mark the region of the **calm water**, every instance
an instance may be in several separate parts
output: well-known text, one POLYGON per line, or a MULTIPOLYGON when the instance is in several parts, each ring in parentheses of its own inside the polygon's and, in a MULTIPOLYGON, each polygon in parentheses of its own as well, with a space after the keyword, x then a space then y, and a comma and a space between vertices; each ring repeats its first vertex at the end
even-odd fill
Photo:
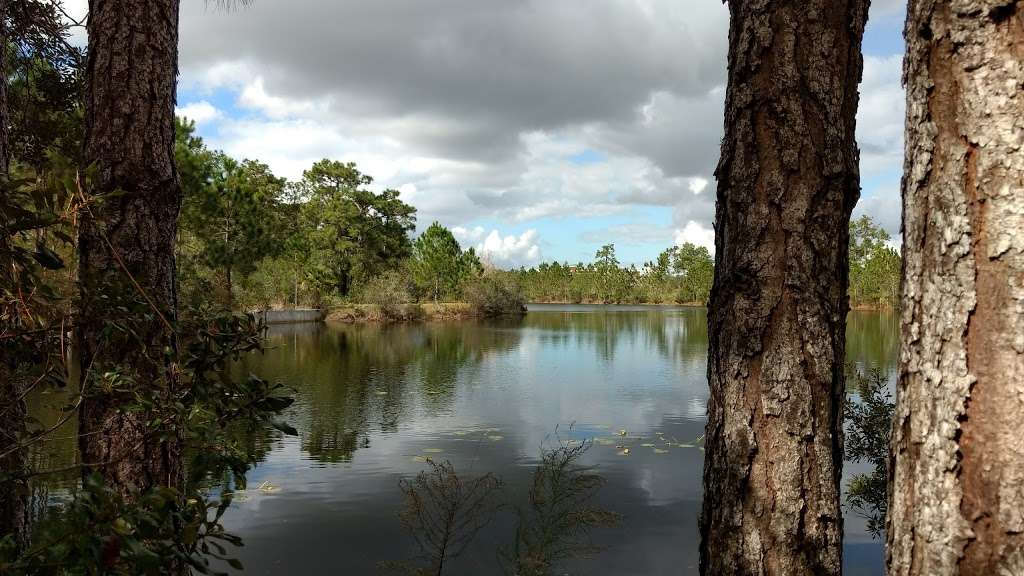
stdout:
MULTIPOLYGON (((396 518, 402 502, 398 482, 425 469, 425 457, 451 461, 460 472, 494 472, 505 481, 504 497, 512 505, 525 502, 526 487, 541 448, 569 438, 597 438, 585 459, 608 480, 597 499, 602 506, 624 515, 621 526, 594 532, 594 542, 609 547, 598 556, 566 565, 567 572, 584 574, 696 574, 703 451, 690 445, 703 433, 706 404, 706 317, 703 309, 635 307, 533 306, 524 318, 479 322, 390 326, 300 325, 273 329, 269 351, 246 361, 245 370, 292 384, 299 396, 287 420, 299 430, 299 437, 265 436, 263 459, 250 475, 250 488, 228 511, 225 524, 247 542, 239 555, 251 575, 377 574, 379 561, 407 559, 415 554, 414 544, 396 518), (616 445, 632 446, 624 456, 616 445)), ((871 313, 852 313, 849 328, 849 360, 891 372, 895 361, 896 325, 893 316, 871 313)), ((498 574, 496 549, 511 542, 514 527, 513 514, 505 513, 483 531, 450 574, 498 574)), ((862 520, 850 515, 846 523, 847 574, 882 574, 882 548, 865 533, 862 520)), ((846 475, 863 468, 848 465, 846 475)))

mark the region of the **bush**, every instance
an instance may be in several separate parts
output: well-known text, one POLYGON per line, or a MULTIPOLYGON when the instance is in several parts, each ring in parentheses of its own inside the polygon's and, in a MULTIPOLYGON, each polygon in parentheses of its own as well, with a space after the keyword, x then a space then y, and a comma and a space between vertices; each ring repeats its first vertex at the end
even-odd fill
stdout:
POLYGON ((525 310, 526 301, 521 286, 512 279, 504 275, 493 274, 469 280, 463 287, 463 297, 470 306, 474 314, 482 316, 495 316, 507 314, 522 314, 525 310))
POLYGON ((374 307, 374 315, 381 320, 404 320, 417 315, 417 311, 422 312, 417 305, 410 304, 413 300, 411 284, 407 277, 396 271, 387 271, 369 280, 360 291, 360 299, 362 303, 369 304, 374 307))

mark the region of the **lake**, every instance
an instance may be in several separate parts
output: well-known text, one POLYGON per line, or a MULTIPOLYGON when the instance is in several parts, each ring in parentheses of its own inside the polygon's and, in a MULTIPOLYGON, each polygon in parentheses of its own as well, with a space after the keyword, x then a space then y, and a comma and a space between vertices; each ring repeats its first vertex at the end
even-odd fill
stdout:
MULTIPOLYGON (((427 458, 450 461, 461 475, 493 473, 503 480, 502 498, 509 506, 480 532, 447 574, 500 574, 497 551, 512 544, 515 528, 514 507, 526 505, 530 480, 542 449, 563 442, 594 439, 583 460, 606 479, 594 503, 623 516, 619 526, 594 530, 592 542, 606 548, 592 558, 569 561, 559 573, 626 575, 697 574, 703 452, 700 448, 708 395, 706 380, 706 311, 698 308, 630 306, 534 305, 524 318, 406 325, 293 325, 272 328, 266 353, 247 358, 242 369, 294 386, 298 397, 286 420, 300 432, 296 438, 269 431, 259 439, 262 459, 249 476, 249 490, 237 497, 225 517, 226 528, 242 536, 246 544, 237 554, 251 575, 377 574, 380 561, 406 560, 417 554, 414 541, 398 520, 403 500, 399 482, 428 468, 427 458)), ((853 312, 848 328, 848 360, 892 374, 897 353, 897 322, 892 314, 853 312)), ((847 513, 845 553, 846 574, 883 574, 882 546, 865 532, 863 519, 847 513)), ((848 465, 844 477, 867 466, 848 465)))

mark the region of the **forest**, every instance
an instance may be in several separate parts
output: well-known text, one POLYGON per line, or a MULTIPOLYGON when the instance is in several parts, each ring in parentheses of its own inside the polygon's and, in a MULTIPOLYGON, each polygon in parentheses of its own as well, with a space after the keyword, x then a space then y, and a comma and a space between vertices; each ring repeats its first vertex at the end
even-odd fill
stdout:
MULTIPOLYGON (((699 449, 703 466, 698 569, 702 575, 843 573, 843 454, 869 462, 871 472, 854 476, 849 503, 868 518, 868 530, 884 538, 886 570, 900 575, 1024 574, 1024 448, 1016 432, 1024 404, 1024 164, 1019 147, 1024 128, 1024 1, 909 1, 905 37, 906 141, 901 238, 895 239, 867 215, 852 217, 862 190, 856 129, 868 0, 752 3, 730 0, 724 129, 716 180, 715 249, 681 242, 642 264, 621 262, 612 238, 587 262, 547 262, 527 268, 498 269, 439 222, 417 222, 417 209, 350 162, 325 157, 290 182, 258 159, 234 158, 205 144, 191 119, 175 116, 179 62, 179 0, 90 1, 87 21, 73 19, 59 0, 0 1, 0 574, 211 574, 244 567, 233 554, 243 540, 225 526, 225 514, 272 442, 299 436, 297 391, 282 381, 237 369, 265 349, 267 328, 246 312, 268 309, 370 306, 380 320, 420 319, 409 306, 466 303, 478 317, 522 316, 526 303, 675 304, 706 308, 706 320, 686 327, 698 336, 708 395, 690 406, 707 418, 699 449), (891 385, 878 374, 850 376, 847 368, 846 319, 851 308, 898 313, 899 351, 891 385), (50 422, 30 414, 29 401, 50 393, 71 399, 50 422), (49 461, 45 446, 70 437, 74 454, 68 461, 49 461), (45 492, 49 479, 72 486, 57 499, 45 492), (74 31, 86 33, 87 47, 72 42, 74 31)), ((593 437, 542 451, 505 567, 513 574, 561 574, 546 544, 558 530, 535 532, 525 517, 551 515, 573 537, 616 524, 618 516, 590 502, 605 481, 577 464, 593 437), (565 477, 582 512, 557 509, 559 481, 565 477)), ((432 469, 399 484, 410 505, 402 521, 425 533, 439 515, 421 495, 441 490, 450 498, 442 512, 476 535, 477 519, 458 517, 460 507, 502 484, 487 472, 472 482, 460 480, 451 464, 417 456, 432 469)), ((454 408, 456 367, 409 363, 409 371, 428 387, 407 392, 443 415, 454 408)), ((621 461, 647 447, 652 458, 668 451, 624 428, 604 435, 621 461)), ((419 544, 438 553, 407 572, 442 574, 448 548, 427 536, 419 544)), ((389 390, 356 387, 360 408, 379 401, 384 415, 398 413, 389 390)), ((432 334, 394 332, 373 342, 380 349, 397 333, 438 354, 432 334)), ((619 347, 597 339, 598 367, 609 372, 619 347)), ((468 397, 501 371, 480 370, 466 386, 468 397)), ((549 326, 536 342, 572 342, 549 326)), ((585 335, 616 323, 602 318, 578 331, 585 335)), ((504 436, 486 428, 481 441, 502 442, 504 436)), ((587 542, 571 540, 572 553, 591 551, 587 542)), ((467 353, 458 343, 442 347, 454 355, 467 353)), ((674 447, 695 449, 697 441, 673 441, 674 447)), ((389 371, 366 368, 363 381, 389 371)), ((496 323, 495 334, 522 326, 496 323)))

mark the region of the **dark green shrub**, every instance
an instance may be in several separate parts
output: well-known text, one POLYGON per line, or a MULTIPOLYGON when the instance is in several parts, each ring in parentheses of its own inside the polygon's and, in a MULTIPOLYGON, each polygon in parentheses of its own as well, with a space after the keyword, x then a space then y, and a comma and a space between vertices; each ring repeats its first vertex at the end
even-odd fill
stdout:
POLYGON ((371 315, 377 319, 390 321, 406 319, 412 307, 418 309, 418 306, 409 306, 413 301, 411 281, 397 271, 387 271, 369 280, 362 288, 360 292, 360 299, 363 303, 372 305, 374 309, 371 315))
POLYGON ((492 274, 470 280, 463 287, 463 297, 470 306, 474 314, 481 316, 494 316, 510 314, 521 314, 525 312, 525 296, 520 285, 514 280, 503 275, 492 274))

